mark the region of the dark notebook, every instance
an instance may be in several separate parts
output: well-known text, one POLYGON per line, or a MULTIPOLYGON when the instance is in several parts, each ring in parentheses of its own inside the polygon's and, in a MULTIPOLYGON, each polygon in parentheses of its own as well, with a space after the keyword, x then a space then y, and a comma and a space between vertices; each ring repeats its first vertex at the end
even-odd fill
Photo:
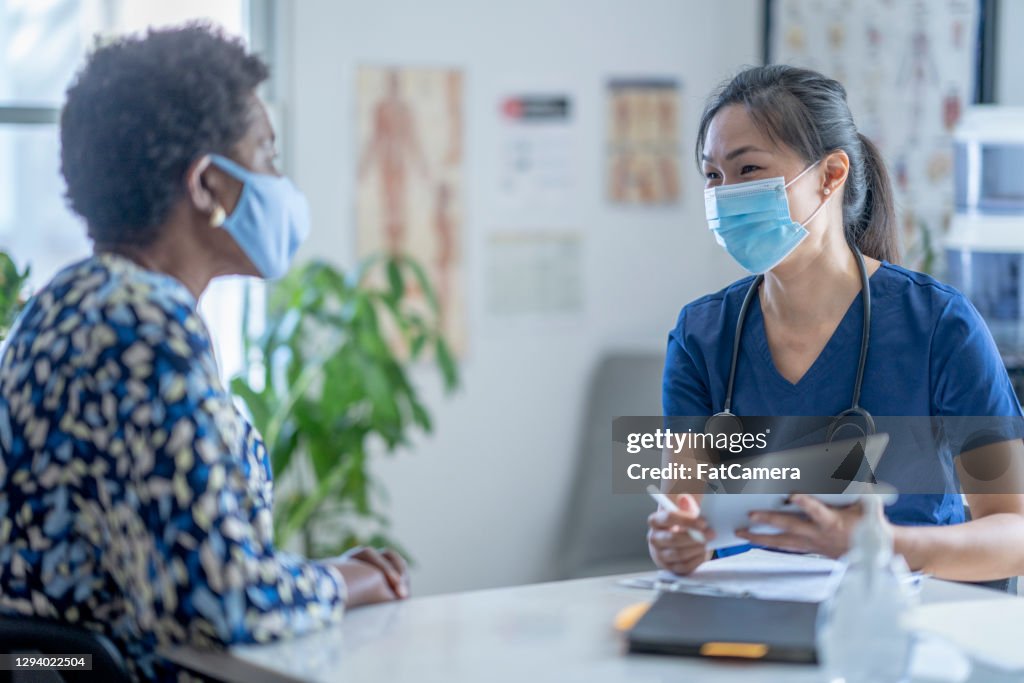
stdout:
POLYGON ((661 594, 629 633, 629 648, 631 652, 716 657, 737 657, 751 659, 811 663, 816 663, 815 630, 818 605, 814 603, 695 595, 681 592, 666 592, 661 594))

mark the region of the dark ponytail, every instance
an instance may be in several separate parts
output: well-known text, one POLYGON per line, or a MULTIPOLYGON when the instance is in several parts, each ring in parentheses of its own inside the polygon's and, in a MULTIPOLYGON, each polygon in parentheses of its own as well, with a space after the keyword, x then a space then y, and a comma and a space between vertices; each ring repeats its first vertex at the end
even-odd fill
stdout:
POLYGON ((900 250, 896 227, 896 221, 892 186, 889 175, 877 146, 866 137, 858 133, 863 152, 863 165, 866 189, 864 203, 859 212, 860 220, 855 222, 847 220, 844 201, 844 221, 847 240, 857 245, 862 252, 878 259, 898 264, 900 257, 900 250))
POLYGON ((899 264, 900 254, 891 181, 877 147, 857 130, 848 106, 844 87, 837 81, 814 71, 785 65, 767 65, 744 70, 713 93, 700 120, 696 148, 696 160, 700 166, 707 132, 713 118, 722 108, 736 104, 742 104, 757 126, 776 143, 790 147, 811 164, 832 152, 841 149, 849 156, 850 166, 843 197, 843 221, 847 241, 858 246, 866 256, 899 264))

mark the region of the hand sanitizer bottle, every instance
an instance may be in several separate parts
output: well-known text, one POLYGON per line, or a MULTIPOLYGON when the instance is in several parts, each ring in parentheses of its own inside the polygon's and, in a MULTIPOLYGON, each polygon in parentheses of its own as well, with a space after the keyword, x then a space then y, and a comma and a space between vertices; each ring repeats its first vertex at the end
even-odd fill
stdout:
POLYGON ((829 680, 833 683, 898 683, 909 680, 909 667, 913 642, 912 635, 902 625, 902 617, 913 601, 907 579, 909 571, 903 558, 894 554, 891 530, 883 521, 881 496, 867 493, 862 499, 865 514, 854 530, 851 550, 842 558, 842 566, 838 571, 835 591, 819 610, 817 634, 819 659, 829 680))

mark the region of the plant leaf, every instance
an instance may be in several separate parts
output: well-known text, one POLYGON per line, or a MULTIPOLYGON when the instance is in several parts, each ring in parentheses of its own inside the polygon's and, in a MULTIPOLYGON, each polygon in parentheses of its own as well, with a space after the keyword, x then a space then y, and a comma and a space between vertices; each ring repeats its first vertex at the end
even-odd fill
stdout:
POLYGON ((390 295, 393 300, 397 302, 401 299, 404 292, 404 283, 398 262, 394 259, 389 259, 386 265, 387 275, 390 287, 390 295))
POLYGON ((414 260, 408 257, 403 257, 403 263, 413 274, 429 305, 431 311, 436 317, 440 312, 440 307, 435 290, 426 273, 422 266, 414 260))
POLYGON ((431 359, 443 376, 446 389, 451 392, 458 382, 458 367, 439 329, 437 298, 426 271, 412 257, 373 254, 347 273, 324 261, 310 261, 267 288, 265 328, 246 353, 247 370, 232 381, 231 387, 250 407, 254 423, 265 435, 275 475, 290 493, 273 510, 279 544, 300 536, 308 552, 318 553, 376 539, 397 545, 388 535, 387 499, 371 476, 369 461, 381 442, 390 450, 409 441, 410 429, 432 430, 432 417, 406 373, 413 359, 431 359), (259 392, 247 380, 257 369, 264 382, 259 392), (424 299, 432 314, 411 299, 413 291, 424 299))
POLYGON ((445 341, 439 336, 435 341, 435 354, 443 376, 446 391, 450 393, 458 386, 458 371, 454 360, 445 341))

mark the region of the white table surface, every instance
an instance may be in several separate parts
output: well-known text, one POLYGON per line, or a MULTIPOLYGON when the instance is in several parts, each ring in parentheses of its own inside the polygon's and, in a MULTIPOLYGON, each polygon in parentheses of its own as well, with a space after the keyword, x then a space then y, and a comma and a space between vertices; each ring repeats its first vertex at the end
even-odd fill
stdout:
MULTIPOLYGON (((415 598, 400 602, 352 609, 338 627, 299 638, 267 645, 233 647, 225 653, 205 652, 183 647, 161 650, 162 655, 193 670, 226 680, 253 683, 294 680, 332 682, 386 681, 391 682, 577 681, 581 683, 693 681, 752 683, 823 681, 822 673, 816 666, 769 663, 748 663, 683 657, 626 654, 623 635, 613 630, 612 621, 623 607, 653 598, 653 592, 616 585, 620 575, 415 598)), ((986 589, 929 579, 922 586, 921 602, 981 599, 1015 599, 986 589)))

